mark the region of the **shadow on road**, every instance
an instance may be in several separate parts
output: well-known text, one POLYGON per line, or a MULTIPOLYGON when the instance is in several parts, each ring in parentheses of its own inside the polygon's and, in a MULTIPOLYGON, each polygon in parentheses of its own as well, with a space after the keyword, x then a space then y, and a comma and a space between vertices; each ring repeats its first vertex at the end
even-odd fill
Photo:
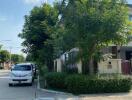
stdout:
MULTIPOLYGON (((29 87, 30 86, 31 88, 31 85, 29 84, 15 84, 12 86, 10 87, 29 87)), ((33 83, 33 85, 34 85, 34 84, 33 83)))

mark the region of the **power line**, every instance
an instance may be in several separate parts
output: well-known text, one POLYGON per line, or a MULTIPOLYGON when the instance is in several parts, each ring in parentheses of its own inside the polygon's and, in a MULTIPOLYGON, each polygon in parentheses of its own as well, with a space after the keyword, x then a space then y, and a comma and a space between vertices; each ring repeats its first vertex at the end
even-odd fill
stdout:
POLYGON ((8 42, 12 40, 10 40, 0 40, 0 42, 8 42))

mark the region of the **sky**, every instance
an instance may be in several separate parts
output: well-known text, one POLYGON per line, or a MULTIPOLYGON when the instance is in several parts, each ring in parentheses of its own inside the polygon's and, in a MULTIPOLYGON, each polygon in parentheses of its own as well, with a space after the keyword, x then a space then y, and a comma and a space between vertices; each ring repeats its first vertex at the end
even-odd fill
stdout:
MULTIPOLYGON (((11 53, 16 53, 14 54, 22 53, 21 51, 22 47, 21 44, 23 40, 22 41, 19 37, 18 39, 18 34, 21 33, 23 27, 24 21, 24 16, 28 14, 29 14, 29 13, 33 7, 41 4, 46 0, 0 0, 0 44, 4 45, 3 46, 3 50, 4 49, 10 50, 11 47, 11 53)), ((52 4, 53 0, 47 0, 48 3, 52 4)))
MULTIPOLYGON (((44 2, 46 1, 47 2, 51 4, 55 1, 53 0, 0 0, 0 44, 4 45, 3 46, 3 50, 4 49, 10 50, 11 47, 11 53, 20 54, 22 54, 21 50, 23 47, 22 48, 21 44, 23 40, 19 38, 18 39, 18 34, 21 33, 23 27, 24 21, 24 16, 28 14, 29 14, 29 13, 34 6, 38 6, 44 2)), ((127 0, 129 1, 127 2, 132 4, 132 0, 127 0)))

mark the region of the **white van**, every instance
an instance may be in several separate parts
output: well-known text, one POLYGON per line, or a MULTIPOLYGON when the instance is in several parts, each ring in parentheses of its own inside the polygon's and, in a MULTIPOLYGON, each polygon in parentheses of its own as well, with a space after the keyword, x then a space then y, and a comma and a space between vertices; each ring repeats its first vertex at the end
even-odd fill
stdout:
POLYGON ((9 77, 9 86, 11 86, 15 84, 21 84, 26 83, 32 86, 33 81, 34 77, 33 67, 32 64, 28 63, 24 63, 20 64, 17 64, 12 67, 11 70, 9 77))

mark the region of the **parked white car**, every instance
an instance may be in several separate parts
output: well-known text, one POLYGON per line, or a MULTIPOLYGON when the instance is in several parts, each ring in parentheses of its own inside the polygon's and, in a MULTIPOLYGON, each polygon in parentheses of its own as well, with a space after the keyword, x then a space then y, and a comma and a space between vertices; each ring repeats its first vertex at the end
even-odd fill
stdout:
POLYGON ((15 84, 21 84, 26 83, 30 85, 32 85, 34 77, 33 67, 32 64, 28 63, 24 63, 20 64, 17 64, 12 67, 11 70, 9 77, 9 86, 11 86, 15 84))

